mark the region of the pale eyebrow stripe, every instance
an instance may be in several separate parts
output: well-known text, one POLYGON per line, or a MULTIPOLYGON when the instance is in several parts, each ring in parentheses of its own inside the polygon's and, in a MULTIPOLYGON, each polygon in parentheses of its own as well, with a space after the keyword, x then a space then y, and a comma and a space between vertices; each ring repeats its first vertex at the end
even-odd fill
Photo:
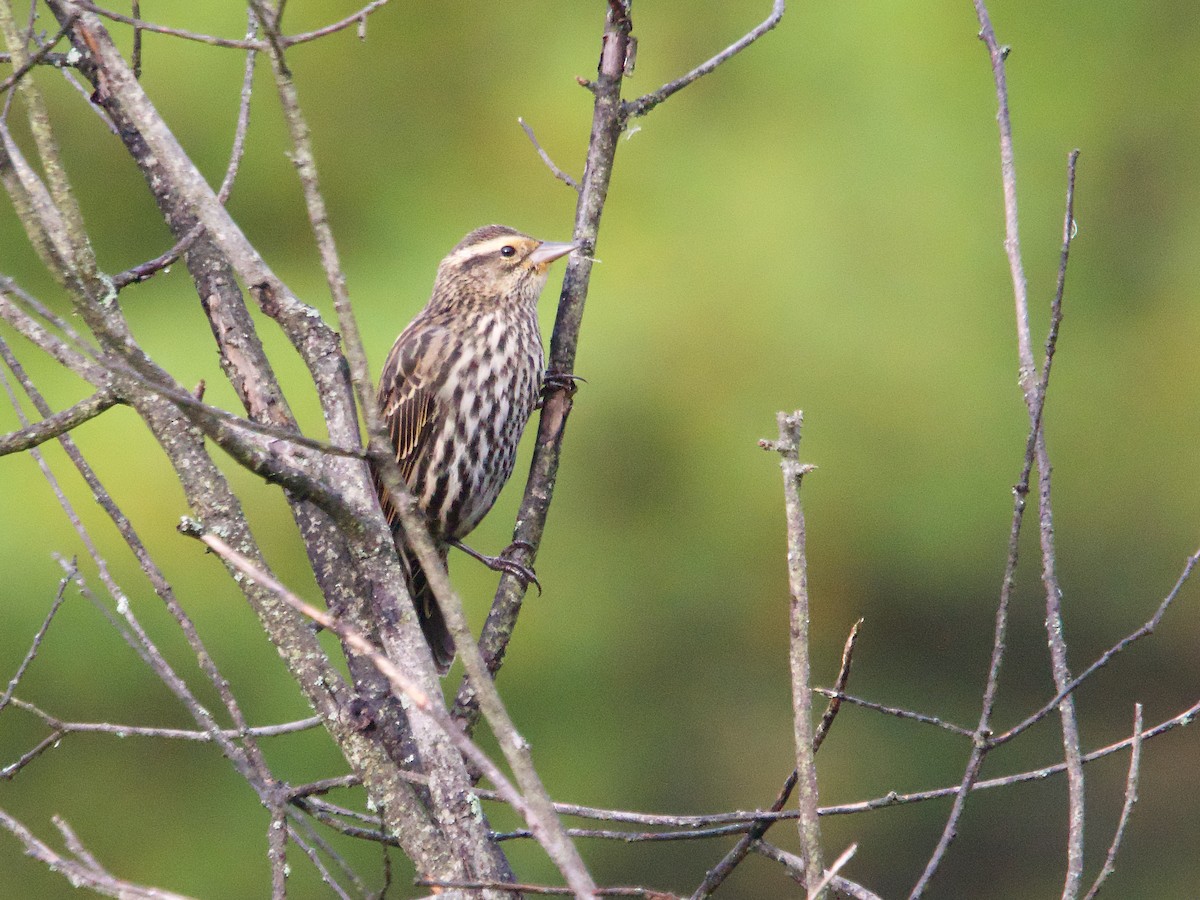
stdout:
POLYGON ((498 251, 502 247, 509 244, 518 247, 529 240, 516 235, 503 235, 488 240, 482 243, 469 246, 461 249, 452 255, 451 259, 458 260, 471 258, 498 251))

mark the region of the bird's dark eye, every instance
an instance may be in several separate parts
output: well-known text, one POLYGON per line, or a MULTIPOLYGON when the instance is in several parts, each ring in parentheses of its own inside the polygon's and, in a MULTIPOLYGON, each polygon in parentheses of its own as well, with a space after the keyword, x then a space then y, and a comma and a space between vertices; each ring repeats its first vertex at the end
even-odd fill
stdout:
POLYGON ((500 250, 500 254, 506 258, 512 258, 516 253, 516 248, 511 245, 504 245, 500 250))

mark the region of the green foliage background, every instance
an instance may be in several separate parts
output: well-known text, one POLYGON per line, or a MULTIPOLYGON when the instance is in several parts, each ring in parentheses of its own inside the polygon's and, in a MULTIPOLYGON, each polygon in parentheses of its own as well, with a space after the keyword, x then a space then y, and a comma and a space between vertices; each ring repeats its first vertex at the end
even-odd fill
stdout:
MULTIPOLYGON (((794 3, 777 32, 643 119, 620 144, 576 368, 588 380, 578 397, 538 571, 546 594, 529 601, 500 682, 553 794, 569 801, 650 811, 702 812, 766 805, 792 766, 782 505, 776 461, 756 448, 780 409, 805 409, 804 458, 820 467, 805 483, 817 683, 830 683, 848 626, 865 616, 851 692, 972 725, 977 716, 1025 431, 1006 267, 991 75, 970 2, 794 3)), ((1025 254, 1037 335, 1044 334, 1060 246, 1067 151, 1082 148, 1066 313, 1047 413, 1066 630, 1076 671, 1149 616, 1198 542, 1200 138, 1195 111, 1200 13, 1191 2, 1080 4, 995 0, 991 14, 1007 44, 1025 254)), ((291 51, 356 309, 376 369, 394 336, 425 301, 437 261, 470 228, 497 220, 554 240, 569 235, 575 196, 544 169, 515 121, 523 115, 562 168, 580 173, 591 101, 573 77, 593 75, 605 3, 395 3, 371 18, 365 44, 348 32, 291 51)), ((264 895, 266 814, 212 748, 74 735, 0 789, 0 804, 50 839, 49 814, 60 813, 119 876, 212 898, 264 895)), ((114 409, 76 436, 157 556, 255 723, 307 712, 220 566, 173 531, 185 507, 170 470, 129 411, 114 409)), ((1011 898, 1058 895, 1065 858, 1065 782, 1054 780, 976 797, 931 897, 1011 898)), ((190 726, 184 714, 88 603, 72 593, 18 694, 65 718, 190 726)), ((55 72, 39 72, 102 264, 115 272, 160 253, 171 243, 131 162, 55 72)), ((1112 896, 1194 897, 1198 734, 1184 729, 1147 744, 1140 800, 1110 888, 1112 896)), ((11 456, 0 463, 0 672, 14 672, 62 574, 49 554, 84 555, 33 461, 11 456)), ((258 75, 248 153, 229 206, 272 265, 300 294, 331 315, 265 59, 258 75)), ((819 756, 824 803, 956 783, 969 748, 953 735, 847 708, 819 756)), ((1137 699, 1153 724, 1195 702, 1197 596, 1191 586, 1157 633, 1101 674, 1079 696, 1084 739, 1090 749, 1126 735, 1137 699)), ((215 183, 226 165, 243 62, 240 54, 147 34, 143 82, 183 144, 215 183)), ((627 94, 656 88, 732 41, 764 16, 770 3, 638 2, 633 12, 641 50, 627 94)), ((121 295, 137 337, 187 385, 206 378, 211 401, 234 405, 185 270, 121 295)), ((825 821, 829 852, 860 842, 847 873, 889 897, 908 892, 949 809, 939 803, 825 821)), ((1012 724, 1051 696, 1035 540, 1027 541, 997 722, 1012 724)), ((590 841, 583 849, 599 880, 690 891, 725 843, 626 845, 590 841)), ((57 447, 45 453, 144 622, 210 703, 181 641, 57 447)), ((313 596, 302 549, 276 492, 237 472, 262 548, 285 581, 313 596)), ((1088 766, 1088 878, 1098 870, 1117 818, 1126 756, 1088 766)), ((0 209, 0 269, 63 312, 67 301, 39 270, 10 208, 0 209)), ((0 895, 66 898, 72 889, 0 836, 0 895)), ((234 37, 245 27, 240 4, 162 2, 142 4, 147 18, 234 37)), ((267 743, 280 774, 296 782, 343 771, 320 733, 267 743)), ((1050 763, 1061 752, 1054 720, 988 759, 985 777, 1050 763)), ((780 897, 786 884, 772 863, 751 859, 728 885, 727 897, 780 897)), ((19 342, 16 349, 58 408, 82 397, 82 387, 19 342)), ((289 400, 315 429, 320 420, 300 364, 271 336, 289 400)), ((45 734, 24 712, 0 715, 0 760, 6 765, 45 734)), ((489 550, 508 543, 524 467, 474 541, 489 550)), ((456 558, 454 580, 481 619, 495 576, 456 558)), ((292 0, 289 31, 317 27, 357 6, 292 0)), ((510 844, 514 861, 529 879, 553 877, 536 850, 510 844)), ((296 863, 293 896, 327 896, 305 862, 296 863)), ((377 875, 378 851, 351 847, 350 858, 377 875)), ((398 863, 396 896, 408 896, 408 868, 398 863)), ((554 315, 553 287, 541 305, 547 334, 554 315)), ((0 430, 18 427, 6 404, 0 430)), ((791 847, 790 826, 771 835, 791 847)))

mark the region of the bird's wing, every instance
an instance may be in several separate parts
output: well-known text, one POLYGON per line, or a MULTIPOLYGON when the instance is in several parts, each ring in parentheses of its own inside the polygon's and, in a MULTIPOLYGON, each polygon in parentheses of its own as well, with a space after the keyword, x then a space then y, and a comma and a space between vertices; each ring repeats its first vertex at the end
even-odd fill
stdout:
MULTIPOLYGON (((427 450, 440 417, 437 387, 445 374, 440 370, 447 364, 446 354, 439 351, 445 339, 442 329, 414 323, 402 333, 393 346, 384 364, 380 383, 379 400, 381 412, 388 427, 396 458, 405 481, 411 486, 413 474, 419 461, 427 450)), ((390 523, 395 524, 396 514, 388 492, 381 481, 378 486, 382 505, 390 523)))

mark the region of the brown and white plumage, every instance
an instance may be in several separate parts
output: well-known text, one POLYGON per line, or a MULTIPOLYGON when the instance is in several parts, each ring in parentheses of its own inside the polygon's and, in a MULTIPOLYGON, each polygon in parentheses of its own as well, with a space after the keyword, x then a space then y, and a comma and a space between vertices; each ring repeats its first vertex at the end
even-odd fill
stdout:
MULTIPOLYGON (((412 491, 445 558, 448 542, 461 540, 475 528, 491 508, 512 471, 521 434, 539 399, 544 366, 536 306, 552 261, 570 252, 576 245, 541 242, 505 226, 489 225, 469 233, 440 264, 430 301, 398 337, 383 366, 378 399, 404 480, 412 491)), ((407 549, 388 492, 376 478, 380 499, 410 574, 410 592, 439 670, 445 671, 453 657, 453 646, 417 561, 407 549)))

